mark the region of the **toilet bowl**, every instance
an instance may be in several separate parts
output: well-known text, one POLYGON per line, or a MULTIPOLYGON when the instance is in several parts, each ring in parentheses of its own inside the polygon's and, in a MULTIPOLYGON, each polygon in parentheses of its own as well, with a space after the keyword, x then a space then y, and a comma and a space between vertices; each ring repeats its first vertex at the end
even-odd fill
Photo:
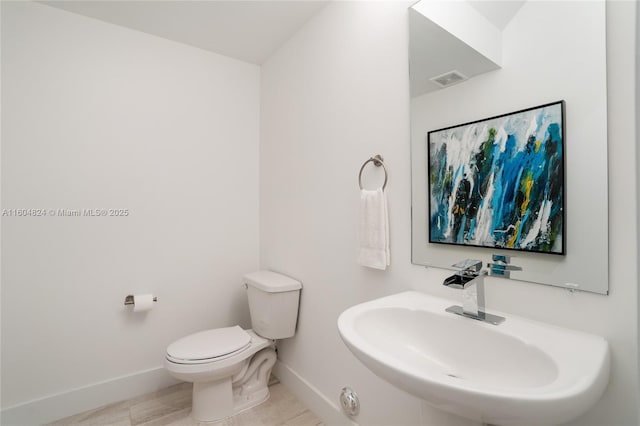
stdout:
POLYGON ((174 342, 167 347, 164 368, 176 379, 194 383, 193 390, 192 415, 195 420, 205 422, 221 420, 266 401, 269 397, 268 382, 271 371, 276 361, 275 339, 293 337, 297 320, 298 304, 301 282, 268 270, 245 275, 244 280, 248 293, 253 329, 245 330, 238 326, 211 329, 192 334, 174 342))

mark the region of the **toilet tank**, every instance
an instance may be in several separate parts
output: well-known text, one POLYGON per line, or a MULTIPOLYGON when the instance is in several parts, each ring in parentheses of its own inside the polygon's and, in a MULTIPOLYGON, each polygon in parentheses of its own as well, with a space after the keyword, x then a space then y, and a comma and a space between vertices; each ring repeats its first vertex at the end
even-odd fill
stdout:
POLYGON ((244 276, 244 281, 247 287, 249 306, 253 330, 262 337, 273 339, 280 339, 292 337, 295 333, 297 322, 301 285, 299 281, 275 272, 265 270, 252 273, 244 276))

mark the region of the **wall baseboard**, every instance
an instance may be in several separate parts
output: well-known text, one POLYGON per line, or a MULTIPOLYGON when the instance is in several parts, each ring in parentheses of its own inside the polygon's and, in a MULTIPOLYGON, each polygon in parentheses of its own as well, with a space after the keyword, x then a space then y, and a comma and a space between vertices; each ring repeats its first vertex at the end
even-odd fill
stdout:
POLYGON ((3 409, 0 413, 0 424, 10 426, 18 426, 23 425, 27 426, 40 425, 116 402, 128 399, 168 387, 180 382, 170 376, 162 366, 132 374, 111 379, 63 392, 3 409))
MULTIPOLYGON (((117 402, 162 389, 178 383, 178 381, 170 376, 163 367, 155 368, 73 389, 3 409, 0 413, 0 424, 10 426, 27 426, 40 425, 117 402)), ((278 360, 274 366, 273 373, 290 391, 312 411, 324 420, 327 425, 352 426, 358 426, 358 424, 343 414, 339 406, 324 395, 310 383, 288 366, 278 360)))
POLYGON ((315 387, 287 365, 278 360, 277 361, 272 372, 280 381, 284 385, 302 402, 312 411, 317 415, 322 418, 325 424, 333 426, 358 426, 358 424, 349 418, 342 412, 340 407, 324 395, 315 387))

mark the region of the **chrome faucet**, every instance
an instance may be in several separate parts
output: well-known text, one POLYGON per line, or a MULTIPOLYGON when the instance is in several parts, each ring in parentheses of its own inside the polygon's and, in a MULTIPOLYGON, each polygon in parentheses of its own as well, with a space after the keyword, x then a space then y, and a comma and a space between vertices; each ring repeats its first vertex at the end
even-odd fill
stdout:
POLYGON ((482 261, 473 259, 466 259, 451 266, 460 269, 457 273, 445 279, 442 285, 457 289, 462 289, 463 306, 455 305, 446 309, 446 311, 474 319, 491 323, 496 325, 506 320, 502 317, 492 315, 485 312, 484 279, 487 275, 487 272, 482 270, 482 261))

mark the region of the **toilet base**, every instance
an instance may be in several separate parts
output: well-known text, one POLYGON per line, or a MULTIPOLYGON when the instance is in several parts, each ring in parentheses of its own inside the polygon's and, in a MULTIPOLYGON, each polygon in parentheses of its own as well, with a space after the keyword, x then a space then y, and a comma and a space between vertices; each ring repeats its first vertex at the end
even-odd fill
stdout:
POLYGON ((193 388, 192 405, 192 416, 195 420, 203 422, 211 422, 219 420, 229 416, 233 414, 234 410, 232 394, 232 383, 230 378, 212 382, 194 382, 193 388))
POLYGON ((276 359, 276 352, 272 346, 259 351, 250 359, 245 361, 239 372, 233 376, 220 380, 204 382, 194 382, 193 393, 192 417, 199 422, 212 422, 221 420, 258 405, 266 401, 269 397, 268 381, 276 359))
POLYGON ((256 391, 250 395, 239 397, 238 398, 234 396, 234 415, 257 406, 267 401, 270 397, 270 393, 268 387, 256 391))

